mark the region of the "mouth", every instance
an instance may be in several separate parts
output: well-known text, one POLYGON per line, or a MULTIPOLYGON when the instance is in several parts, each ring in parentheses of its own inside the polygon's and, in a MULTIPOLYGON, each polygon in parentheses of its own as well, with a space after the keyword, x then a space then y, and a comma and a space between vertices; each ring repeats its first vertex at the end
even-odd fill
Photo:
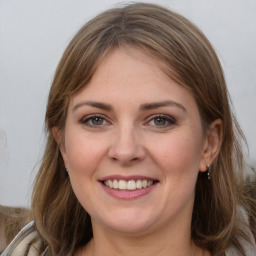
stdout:
POLYGON ((124 190, 131 191, 143 189, 153 186, 155 184, 159 182, 156 180, 138 179, 125 180, 121 179, 108 179, 101 182, 108 187, 115 190, 124 190))

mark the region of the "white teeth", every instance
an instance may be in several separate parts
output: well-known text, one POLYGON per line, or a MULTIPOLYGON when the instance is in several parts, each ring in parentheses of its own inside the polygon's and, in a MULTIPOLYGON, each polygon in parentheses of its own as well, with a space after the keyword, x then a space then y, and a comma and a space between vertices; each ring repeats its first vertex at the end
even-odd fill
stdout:
POLYGON ((153 181, 148 181, 147 184, 148 187, 152 185, 153 183, 153 181))
POLYGON ((142 183, 143 188, 146 188, 147 186, 147 180, 143 180, 142 183))
POLYGON ((142 187, 142 181, 141 180, 137 180, 136 183, 136 187, 137 189, 141 189, 142 187))
POLYGON ((113 180, 113 188, 115 189, 119 189, 119 184, 117 180, 113 180))
POLYGON ((122 190, 126 189, 127 185, 125 181, 123 180, 119 180, 119 187, 118 188, 122 190))
POLYGON ((129 180, 127 183, 127 189, 130 190, 135 190, 136 188, 136 184, 134 180, 129 180))
POLYGON ((113 188, 113 182, 111 180, 109 180, 105 182, 108 182, 108 185, 107 186, 111 188, 113 188))
POLYGON ((119 180, 113 179, 115 180, 105 180, 103 184, 110 188, 122 190, 133 190, 140 189, 152 186, 153 185, 153 181, 151 179, 150 181, 146 180, 129 180, 127 181, 123 180, 119 180))

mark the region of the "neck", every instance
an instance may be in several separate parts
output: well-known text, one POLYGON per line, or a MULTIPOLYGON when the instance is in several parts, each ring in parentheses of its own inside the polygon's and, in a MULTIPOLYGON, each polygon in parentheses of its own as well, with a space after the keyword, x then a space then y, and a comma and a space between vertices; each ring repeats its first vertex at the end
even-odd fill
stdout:
POLYGON ((166 231, 165 227, 160 233, 155 232, 147 233, 147 235, 141 234, 134 235, 124 234, 121 235, 112 231, 94 228, 94 236, 92 240, 75 255, 78 256, 78 255, 85 256, 116 256, 120 255, 125 256, 153 256, 157 255, 162 256, 202 256, 211 255, 207 252, 204 252, 202 249, 197 247, 191 239, 190 233, 176 232, 171 233, 166 231))
POLYGON ((115 243, 105 243, 105 247, 96 243, 93 239, 91 242, 91 256, 116 256, 120 255, 125 256, 153 256, 157 255, 162 256, 169 256, 173 255, 178 256, 194 256, 196 252, 196 245, 192 242, 183 247, 173 243, 168 244, 161 242, 156 243, 154 240, 152 243, 152 239, 137 238, 136 240, 131 239, 115 239, 115 243))

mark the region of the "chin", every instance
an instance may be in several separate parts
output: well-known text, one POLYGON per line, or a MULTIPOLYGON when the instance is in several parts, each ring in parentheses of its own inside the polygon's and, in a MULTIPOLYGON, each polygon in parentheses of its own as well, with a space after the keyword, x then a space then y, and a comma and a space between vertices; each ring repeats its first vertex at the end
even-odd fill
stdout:
POLYGON ((141 234, 150 229, 151 226, 155 223, 157 218, 154 216, 145 216, 145 214, 139 213, 136 211, 130 212, 129 210, 125 209, 125 211, 121 213, 117 214, 111 214, 111 216, 105 216, 105 218, 101 220, 101 222, 104 226, 113 231, 118 232, 129 235, 130 234, 141 234))
POLYGON ((130 234, 132 235, 137 234, 141 234, 145 233, 149 229, 151 225, 147 223, 143 222, 144 223, 139 222, 141 223, 135 222, 137 223, 133 223, 133 221, 125 221, 127 222, 111 223, 109 226, 109 228, 116 232, 117 232, 128 235, 130 234))

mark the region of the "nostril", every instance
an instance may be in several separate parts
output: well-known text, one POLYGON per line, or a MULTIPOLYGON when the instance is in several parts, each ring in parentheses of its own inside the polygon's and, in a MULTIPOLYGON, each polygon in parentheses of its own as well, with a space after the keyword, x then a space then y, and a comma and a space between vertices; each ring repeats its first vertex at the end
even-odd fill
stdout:
POLYGON ((115 154, 111 153, 109 156, 112 160, 113 161, 118 161, 124 164, 125 163, 133 163, 141 161, 143 158, 144 160, 144 154, 138 154, 135 152, 127 152, 129 151, 124 152, 124 151, 122 152, 118 151, 120 152, 115 152, 115 154))
POLYGON ((112 161, 118 163, 118 161, 121 165, 126 166, 132 165, 137 163, 141 161, 143 159, 138 157, 134 158, 129 158, 119 157, 121 158, 116 157, 112 157, 111 159, 112 161))

